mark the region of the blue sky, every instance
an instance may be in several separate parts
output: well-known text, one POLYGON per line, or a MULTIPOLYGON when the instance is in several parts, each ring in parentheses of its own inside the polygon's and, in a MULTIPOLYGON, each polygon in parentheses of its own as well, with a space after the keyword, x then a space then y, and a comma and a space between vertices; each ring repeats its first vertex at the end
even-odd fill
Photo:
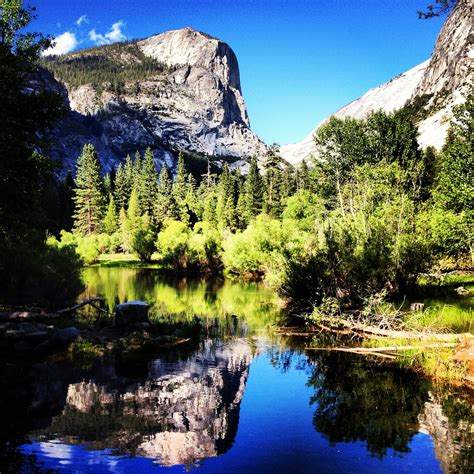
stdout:
POLYGON ((285 144, 298 141, 305 137, 320 120, 361 95, 367 90, 418 64, 429 57, 444 19, 418 20, 416 11, 425 7, 429 0, 156 0, 29 0, 37 8, 38 18, 31 27, 36 30, 56 36, 63 35, 60 47, 66 50, 126 39, 145 37, 168 30, 190 26, 224 40, 233 48, 239 61, 243 93, 253 130, 267 143, 285 144))

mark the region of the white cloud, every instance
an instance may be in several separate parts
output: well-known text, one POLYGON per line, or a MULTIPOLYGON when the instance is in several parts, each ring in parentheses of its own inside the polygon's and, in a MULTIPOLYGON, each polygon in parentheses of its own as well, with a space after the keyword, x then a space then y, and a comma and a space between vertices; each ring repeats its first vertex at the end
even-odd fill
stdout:
POLYGON ((43 56, 56 55, 60 55, 68 53, 75 49, 78 45, 78 41, 74 33, 67 31, 56 37, 53 42, 53 46, 52 46, 43 52, 43 56))
POLYGON ((113 24, 111 28, 107 33, 103 34, 97 33, 95 29, 92 29, 89 33, 89 39, 98 45, 112 44, 113 42, 124 41, 127 39, 126 35, 121 31, 124 26, 124 21, 118 21, 113 24))
POLYGON ((89 23, 89 19, 88 19, 87 15, 84 15, 80 16, 76 22, 75 22, 77 26, 82 26, 80 25, 85 24, 89 23))

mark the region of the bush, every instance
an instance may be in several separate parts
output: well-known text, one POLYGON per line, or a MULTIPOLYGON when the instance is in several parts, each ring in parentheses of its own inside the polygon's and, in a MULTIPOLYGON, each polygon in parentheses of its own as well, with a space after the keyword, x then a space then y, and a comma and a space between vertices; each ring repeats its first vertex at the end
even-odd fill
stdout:
MULTIPOLYGON (((298 256, 306 235, 302 232, 296 232, 293 226, 271 218, 266 215, 260 215, 242 232, 230 235, 223 243, 223 262, 227 271, 234 274, 252 276, 261 276, 278 268, 278 263, 284 253, 298 256)), ((276 277, 271 273, 270 278, 276 277)))
POLYGON ((83 261, 87 265, 96 262, 100 254, 98 239, 94 234, 89 236, 81 237, 77 237, 77 243, 76 250, 79 255, 83 261))
POLYGON ((63 245, 56 239, 51 237, 45 242, 41 242, 38 238, 34 243, 29 239, 21 240, 14 242, 3 243, 0 247, 1 254, 0 271, 7 272, 9 280, 0 286, 0 300, 8 304, 34 304, 49 307, 68 304, 74 301, 77 296, 83 289, 81 277, 81 261, 75 250, 74 245, 70 243, 63 245))
POLYGON ((158 235, 157 243, 156 246, 162 260, 162 262, 175 268, 187 268, 189 259, 187 253, 188 243, 191 233, 186 224, 180 221, 171 220, 166 222, 165 227, 158 235))
POLYGON ((142 218, 142 221, 139 226, 134 232, 132 237, 131 244, 132 250, 138 257, 142 262, 150 262, 153 254, 156 249, 155 243, 156 235, 152 226, 149 222, 148 219, 142 218))

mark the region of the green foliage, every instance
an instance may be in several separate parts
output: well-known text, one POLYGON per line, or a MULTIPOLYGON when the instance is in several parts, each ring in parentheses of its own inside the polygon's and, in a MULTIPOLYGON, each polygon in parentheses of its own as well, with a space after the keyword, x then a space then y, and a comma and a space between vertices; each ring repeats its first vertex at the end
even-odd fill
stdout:
POLYGON ((185 222, 172 220, 166 222, 163 230, 159 233, 156 247, 164 263, 176 268, 187 268, 187 245, 191 232, 185 222))
POLYGON ((50 39, 32 31, 21 32, 35 17, 33 8, 23 8, 21 1, 3 0, 0 12, 0 177, 0 298, 9 303, 13 300, 21 303, 31 300, 50 305, 62 298, 71 300, 73 292, 80 290, 81 285, 78 276, 77 258, 71 249, 60 249, 46 245, 45 238, 47 227, 51 224, 47 219, 47 203, 44 198, 51 190, 53 163, 46 155, 46 143, 43 138, 62 114, 62 98, 52 92, 38 91, 34 94, 29 93, 28 82, 37 69, 38 60, 42 51, 51 45, 50 39))
POLYGON ((106 87, 111 92, 119 96, 125 92, 125 84, 131 83, 129 93, 137 93, 135 83, 156 75, 166 73, 171 70, 165 65, 151 57, 145 56, 138 46, 136 41, 121 42, 89 49, 84 53, 79 52, 63 56, 51 56, 42 58, 41 65, 51 71, 56 78, 72 87, 76 87, 87 84, 93 84, 98 88, 106 87))
POLYGON ((251 162, 249 172, 245 181, 243 192, 244 197, 243 200, 243 209, 244 213, 243 217, 246 223, 250 222, 254 218, 261 212, 263 203, 263 181, 259 171, 257 157, 253 156, 251 162))
POLYGON ((150 262, 153 254, 156 249, 155 245, 156 235, 153 224, 151 222, 147 214, 146 214, 140 218, 137 226, 133 233, 131 241, 131 249, 138 257, 143 262, 150 262))
POLYGON ((83 151, 77 161, 76 181, 76 186, 74 200, 75 204, 74 225, 75 229, 82 235, 90 235, 100 230, 104 214, 105 203, 103 185, 101 180, 100 165, 96 152, 92 144, 84 145, 83 151))
POLYGON ((103 223, 103 228, 105 232, 109 235, 114 234, 118 229, 118 219, 115 202, 112 193, 109 196, 109 203, 107 211, 103 223))
POLYGON ((263 276, 277 263, 283 253, 289 252, 293 255, 297 254, 303 234, 294 232, 294 228, 266 215, 259 215, 244 231, 229 235, 223 243, 223 260, 226 270, 231 273, 243 275, 263 276))
POLYGON ((156 200, 154 206, 154 214, 156 222, 161 225, 167 220, 174 218, 177 214, 177 210, 172 192, 172 182, 169 175, 167 166, 164 164, 160 172, 158 180, 156 200))
POLYGON ((77 239, 76 250, 79 255, 84 263, 88 265, 96 262, 100 254, 98 238, 96 235, 88 235, 86 236, 82 236, 77 239))
POLYGON ((427 5, 426 11, 417 11, 419 19, 428 19, 445 15, 451 12, 457 4, 458 4, 459 0, 435 0, 435 3, 427 5))

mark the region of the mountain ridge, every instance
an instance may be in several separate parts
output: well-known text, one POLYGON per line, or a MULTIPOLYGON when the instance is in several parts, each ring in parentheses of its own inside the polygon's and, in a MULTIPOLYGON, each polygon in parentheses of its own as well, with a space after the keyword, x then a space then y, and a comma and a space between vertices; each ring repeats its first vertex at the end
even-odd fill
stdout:
MULTIPOLYGON (((422 117, 418 123, 420 147, 433 146, 439 150, 445 141, 452 117, 452 108, 463 101, 463 96, 469 83, 472 79, 472 66, 474 57, 473 44, 474 38, 472 22, 473 16, 473 7, 470 1, 461 0, 454 9, 442 27, 435 43, 433 54, 429 59, 369 91, 332 114, 339 118, 363 118, 372 112, 379 109, 389 112, 407 105, 416 108, 422 117)), ((294 164, 317 153, 312 137, 318 128, 330 118, 328 117, 320 122, 301 142, 285 145, 280 148, 281 157, 294 164)))

